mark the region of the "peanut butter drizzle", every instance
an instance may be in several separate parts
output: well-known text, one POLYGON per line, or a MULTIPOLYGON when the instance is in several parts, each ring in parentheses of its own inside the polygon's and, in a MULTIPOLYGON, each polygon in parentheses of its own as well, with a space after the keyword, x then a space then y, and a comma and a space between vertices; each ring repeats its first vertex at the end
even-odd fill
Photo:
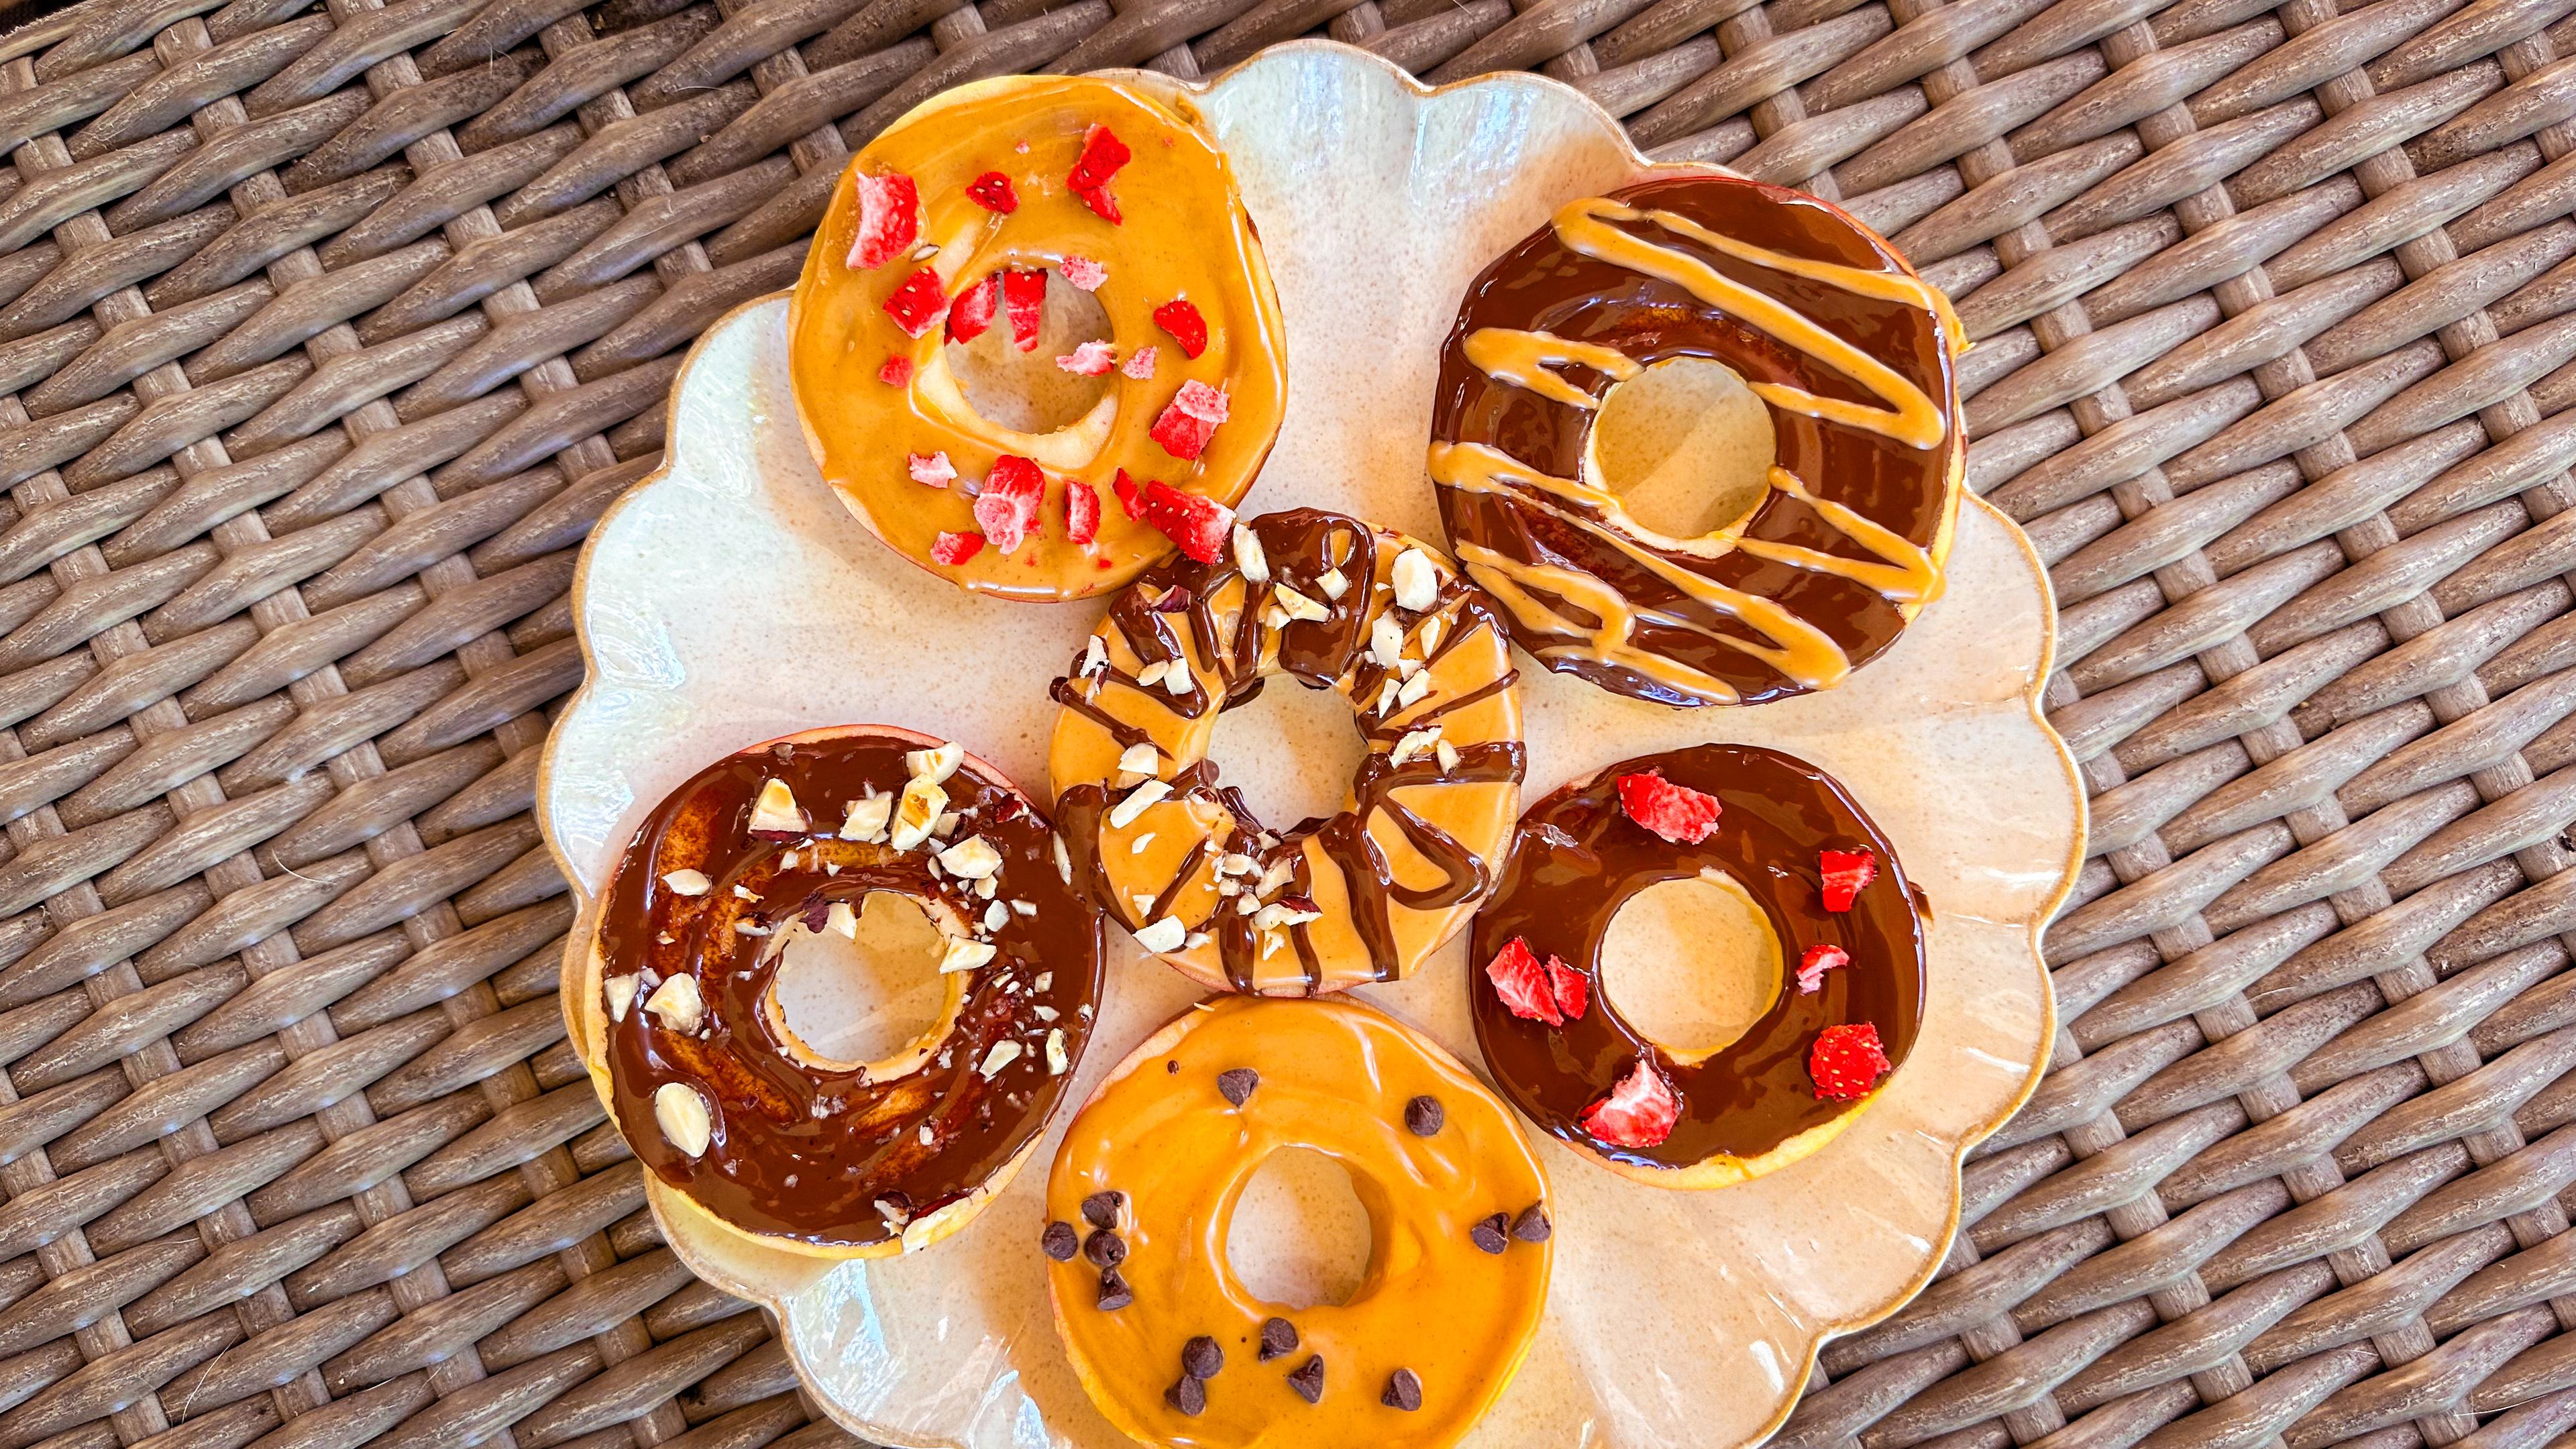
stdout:
POLYGON ((1948 362, 1957 324, 1939 294, 1869 240, 1860 250, 1876 267, 1830 259, 1867 233, 1810 198, 1726 177, 1649 182, 1613 197, 1576 200, 1477 280, 1448 346, 1429 466, 1461 564, 1508 610, 1517 640, 1556 670, 1583 674, 1618 691, 1675 704, 1731 703, 1835 686, 1939 592, 1960 454, 1948 362), (1668 538, 1630 516, 1619 496, 1589 476, 1589 428, 1608 390, 1665 356, 1712 355, 1735 366, 1776 414, 1784 463, 1769 474, 1773 498, 1745 519, 1693 539, 1668 538), (1826 308, 1835 295, 1885 305, 1903 327, 1885 362, 1859 343, 1882 319, 1826 308), (1777 290, 1729 274, 1705 257, 1639 233, 1644 226, 1782 280, 1777 290), (1607 281, 1610 268, 1714 309, 1706 313, 1607 281), (1796 583, 1799 575, 1857 586, 1871 602, 1859 605, 1796 583), (1890 362, 1926 369, 1942 399, 1898 370, 1890 362), (1878 405, 1819 393, 1848 381, 1878 405), (1795 251, 1730 234, 1737 229, 1799 244, 1795 251), (1822 497, 1801 475, 1831 477, 1837 497, 1822 497), (1786 348, 1785 356, 1751 344, 1757 337, 1786 348))
POLYGON ((971 590, 1030 601, 1085 597, 1121 587, 1172 547, 1167 537, 1118 508, 1112 487, 1118 471, 1161 480, 1232 506, 1248 488, 1274 440, 1286 394, 1277 303, 1265 261, 1225 159, 1187 107, 1102 78, 1007 76, 970 83, 935 99, 868 143, 838 182, 793 296, 789 359, 799 416, 823 477, 871 532, 917 564, 971 590), (1148 378, 1107 373, 1108 392, 1085 417, 1047 434, 1021 433, 980 416, 946 364, 944 325, 911 339, 882 306, 918 267, 932 267, 950 299, 1004 268, 1054 268, 1073 255, 1105 264, 1107 278, 1095 291, 1120 363, 1153 346, 1158 363, 1148 378), (1046 470, 1046 494, 1028 539, 1010 555, 988 546, 960 565, 936 564, 929 554, 940 532, 980 533, 972 511, 979 482, 1004 454, 1032 458, 1046 470), (855 271, 847 263, 857 224, 855 174, 913 176, 922 200, 921 244, 935 250, 855 271), (1179 460, 1150 438, 1150 429, 1187 379, 1224 391, 1230 411, 1197 461, 1179 460), (1092 211, 1066 184, 1091 125, 1106 124, 1133 153, 1108 186, 1124 219, 1116 225, 1092 211), (1151 318, 1154 308, 1184 296, 1200 309, 1209 327, 1206 350, 1192 359, 1151 318), (1070 486, 1092 487, 1103 507, 1095 540, 1077 545, 1065 533, 1065 494, 1070 486), (1009 177, 1019 203, 1008 215, 984 210, 965 189, 983 172, 1009 177), (945 453, 960 476, 943 490, 912 481, 905 457, 945 453), (913 364, 909 382, 889 386, 878 371, 892 357, 913 364))
POLYGON ((1112 1311, 1098 1308, 1101 1271, 1084 1257, 1044 1264, 1058 1328, 1083 1386, 1113 1426, 1145 1444, 1220 1449, 1272 1449, 1292 1445, 1448 1446, 1467 1432, 1511 1381, 1541 1320, 1552 1263, 1552 1239, 1507 1238, 1499 1254, 1478 1247, 1470 1231, 1494 1214, 1553 1213, 1544 1172, 1508 1110, 1450 1054, 1385 1015, 1347 1000, 1279 1001, 1227 995, 1188 1010, 1124 1062, 1071 1122, 1048 1179, 1045 1217, 1089 1234, 1082 1206, 1100 1193, 1121 1193, 1114 1231, 1127 1251, 1118 1269, 1134 1300, 1112 1311), (1262 1301, 1233 1274, 1228 1235, 1246 1185, 1269 1155, 1289 1147, 1324 1153, 1346 1168, 1371 1220, 1372 1248, 1367 1273, 1348 1304, 1301 1307, 1262 1301), (1204 1410, 1188 1416, 1164 1400, 1188 1340, 1204 1334, 1223 1350, 1223 1368, 1204 1382, 1204 1410), (1380 1401, 1396 1369, 1419 1377, 1421 1407, 1408 1413, 1380 1401), (1440 1103, 1441 1127, 1424 1136, 1406 1126, 1406 1104, 1419 1095, 1440 1103), (1262 1325, 1275 1316, 1294 1326, 1296 1347, 1262 1360, 1262 1325), (1323 1360, 1321 1395, 1310 1404, 1287 1380, 1317 1356, 1323 1360), (1219 1075, 1248 1068, 1258 1080, 1238 1107, 1218 1089, 1219 1075))
POLYGON ((1426 548, 1443 586, 1423 612, 1399 609, 1388 588, 1397 558, 1418 544, 1340 515, 1302 509, 1250 521, 1266 559, 1267 580, 1247 579, 1233 553, 1208 566, 1177 559, 1152 571, 1114 602, 1098 631, 1106 665, 1057 679, 1050 691, 1063 707, 1050 756, 1060 818, 1077 881, 1130 929, 1142 930, 1168 914, 1183 923, 1191 942, 1166 958, 1207 984, 1240 991, 1307 994, 1401 976, 1452 933, 1491 883, 1489 861, 1511 822, 1525 765, 1506 641, 1489 603, 1426 548), (1274 673, 1335 692, 1351 703, 1370 746, 1342 812, 1283 831, 1268 830, 1205 754, 1216 715, 1251 699, 1274 673), (1136 744, 1152 744, 1171 794, 1120 828, 1108 816, 1135 786, 1118 784, 1117 758, 1136 744), (1390 612, 1404 623, 1406 669, 1390 671, 1371 654, 1372 625, 1390 612), (1392 754, 1409 734, 1437 724, 1456 761, 1445 766, 1434 746, 1397 765, 1392 754), (1428 675, 1426 693, 1379 716, 1374 707, 1388 679, 1428 675), (1321 619, 1272 622, 1280 585, 1325 608, 1321 619), (1330 600, 1319 579, 1333 569, 1347 580, 1342 598, 1330 600), (1266 904, 1315 919, 1263 923, 1266 904), (1164 674, 1186 670, 1187 688, 1173 694, 1164 674), (1229 857, 1253 862, 1249 874, 1219 869, 1229 857))

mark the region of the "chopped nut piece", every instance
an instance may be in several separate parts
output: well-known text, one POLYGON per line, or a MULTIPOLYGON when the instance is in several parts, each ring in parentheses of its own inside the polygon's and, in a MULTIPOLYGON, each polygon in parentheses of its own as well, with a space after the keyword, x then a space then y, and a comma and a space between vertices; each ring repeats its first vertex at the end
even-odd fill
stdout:
POLYGON ((1137 836, 1130 844, 1130 855, 1141 855, 1148 849, 1155 836, 1155 832, 1148 831, 1137 836))
POLYGON ((916 848, 929 838, 947 803, 946 791, 937 783, 916 778, 907 783, 894 810, 890 830, 890 842, 895 849, 908 850, 916 848))
POLYGON ((1404 681, 1397 695, 1397 704, 1408 709, 1431 691, 1432 677, 1429 671, 1417 671, 1408 679, 1404 681))
POLYGON ((1052 850, 1057 871, 1062 882, 1068 886, 1071 882, 1071 868, 1069 852, 1060 835, 1051 836, 1052 850))
POLYGON ((645 1009, 660 1019, 665 1029, 682 1034, 694 1033, 704 1021, 704 1004, 696 979, 688 975, 678 975, 664 981, 645 1002, 645 1009))
POLYGON ((1062 1075, 1069 1067, 1069 1054, 1063 1029, 1055 1028, 1050 1030, 1045 1040, 1045 1054, 1050 1075, 1062 1075))
POLYGON ((1238 523, 1232 530, 1232 547, 1238 570, 1246 580, 1256 584, 1266 582, 1271 578, 1264 548, 1258 536, 1238 523))
POLYGON ((1390 755, 1390 765, 1399 767, 1418 757, 1431 752, 1441 736, 1441 726, 1435 724, 1410 731, 1399 740, 1390 755))
POLYGON ((1399 696, 1399 682, 1395 677, 1389 676, 1382 681, 1372 712, 1382 716, 1389 714, 1397 704, 1399 696))
POLYGON ((1254 923, 1256 929, 1265 931, 1311 922, 1320 918, 1320 911, 1295 907, 1283 902, 1263 906, 1256 912, 1254 923))
POLYGON ((711 881, 705 874, 694 869, 682 868, 667 873, 661 878, 664 886, 675 894, 687 897, 702 896, 711 888, 711 881))
POLYGON ((1443 622, 1436 616, 1423 620, 1418 632, 1418 644, 1423 658, 1428 660, 1435 650, 1443 632, 1443 622))
POLYGON ((1338 567, 1327 570, 1317 578, 1318 587, 1328 600, 1337 601, 1344 597, 1349 587, 1349 579, 1338 567))
POLYGON ((952 845, 939 852, 940 863, 949 872, 964 879, 981 880, 994 874, 1001 867, 1002 859, 998 851, 985 837, 978 835, 952 845))
POLYGON ((1166 692, 1174 696, 1184 696, 1190 694, 1195 686, 1194 678, 1188 668, 1176 661, 1162 681, 1166 692))
POLYGON ((1141 742, 1122 751, 1117 767, 1123 772, 1149 776, 1158 773, 1161 756, 1156 747, 1148 742, 1141 742))
POLYGON ((1086 641, 1083 661, 1079 671, 1082 676, 1087 677, 1097 674, 1106 669, 1109 662, 1104 642, 1095 634, 1086 641))
POLYGON ((1445 774, 1456 772, 1461 760, 1461 754, 1457 747, 1444 738, 1436 742, 1434 750, 1441 771, 1445 774))
POLYGON ((807 825, 803 812, 798 808, 790 789, 784 781, 773 778, 764 781, 753 807, 748 826, 753 833, 802 833, 807 825))
POLYGON ((833 901, 827 909, 825 925, 826 930, 840 934, 854 941, 857 933, 858 916, 847 901, 833 901))
POLYGON ((1024 1050, 1018 1042, 1006 1039, 993 1045, 977 1068, 978 1074, 989 1080, 1021 1056, 1024 1050))
POLYGON ((1121 830, 1128 829, 1145 810, 1172 794, 1170 783, 1158 779, 1142 782, 1110 811, 1107 818, 1111 828, 1121 830))
POLYGON ((983 928, 987 933, 997 932, 1009 922, 1011 915, 1010 909, 998 900, 989 905, 982 919, 983 928))
POLYGON ((1186 927, 1176 917, 1166 915, 1135 934, 1138 944, 1150 952, 1160 954, 1182 949, 1187 936, 1186 927))
POLYGON ((906 768, 913 780, 941 784, 954 773, 962 762, 964 751, 962 744, 948 742, 928 750, 907 751, 905 757, 906 768))
POLYGON ((838 833, 841 839, 865 842, 880 842, 884 840, 895 804, 895 796, 877 795, 849 801, 845 808, 845 819, 838 833))
POLYGON ((622 974, 607 977, 603 983, 606 1005, 614 1021, 623 1022, 640 986, 640 974, 622 974))
POLYGON ((683 1083, 669 1081, 657 1089, 654 1098, 655 1117, 664 1137, 684 1155, 694 1158, 702 1155, 711 1141, 712 1121, 708 1106, 697 1090, 683 1083))
POLYGON ((1311 622, 1328 618, 1331 613, 1326 606, 1283 584, 1273 585, 1273 594, 1288 617, 1294 620, 1311 622))
POLYGON ((1268 896, 1285 887, 1293 878, 1297 863, 1301 857, 1292 855, 1271 862, 1263 873, 1258 889, 1261 895, 1268 896))
POLYGON ((944 840, 952 836, 963 818, 959 812, 943 810, 932 824, 932 834, 944 840))
POLYGON ((1227 853, 1220 857, 1216 868, 1221 874, 1242 875, 1257 874, 1259 866, 1250 856, 1239 853, 1227 853))
POLYGON ((1404 630, 1391 613, 1381 613, 1371 622, 1370 651, 1373 659, 1382 669, 1394 669, 1401 658, 1404 640, 1404 630))
POLYGON ((1398 606, 1419 613, 1431 607, 1439 591, 1438 573, 1429 556, 1418 548, 1408 548, 1399 555, 1392 566, 1390 577, 1398 606))
POLYGON ((1140 918, 1150 913, 1156 897, 1149 893, 1131 893, 1130 900, 1140 918))
POLYGON ((1160 683, 1172 666, 1172 661, 1157 660, 1149 662, 1140 668, 1136 676, 1138 684, 1149 687, 1160 683))
POLYGON ((961 937, 947 938, 939 967, 940 975, 973 970, 988 964, 996 955, 996 948, 993 944, 961 937))
POLYGON ((766 937, 772 934, 772 929, 746 920, 739 920, 734 925, 735 932, 744 936, 766 937))

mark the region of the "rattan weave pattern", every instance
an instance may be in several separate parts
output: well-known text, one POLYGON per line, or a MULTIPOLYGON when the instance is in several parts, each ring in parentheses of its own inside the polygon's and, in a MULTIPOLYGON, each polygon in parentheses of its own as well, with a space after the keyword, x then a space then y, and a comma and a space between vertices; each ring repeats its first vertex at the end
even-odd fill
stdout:
POLYGON ((2049 944, 2065 1025, 2040 1095, 1969 1167, 1965 1233, 1938 1283, 1890 1322, 1831 1346, 1785 1443, 1957 1449, 2548 1442, 2575 1424, 2576 1244, 2559 1197, 2576 1181, 2576 856, 2576 477, 2576 0, 1531 0, 90 0, 0 46, 0 868, 0 1448, 505 1443, 824 1449, 761 1316, 687 1278, 643 1214, 638 1176, 567 1049, 552 996, 570 906, 527 817, 546 709, 577 681, 564 592, 583 530, 657 455, 664 393, 687 341, 731 304, 787 284, 846 149, 937 88, 983 74, 1144 64, 1194 76, 1319 27, 1438 79, 1531 65, 1586 89, 1656 148, 1835 195, 1900 242, 1955 299, 1971 333, 1972 484, 2032 530, 2066 610, 2051 708, 2095 790, 2093 857, 2049 944))

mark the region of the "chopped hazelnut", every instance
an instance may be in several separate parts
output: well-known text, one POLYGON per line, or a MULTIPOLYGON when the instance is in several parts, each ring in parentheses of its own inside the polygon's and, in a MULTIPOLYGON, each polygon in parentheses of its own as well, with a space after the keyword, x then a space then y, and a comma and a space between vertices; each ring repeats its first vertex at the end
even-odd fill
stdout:
POLYGON ((710 888, 712 883, 705 874, 694 869, 682 868, 666 873, 661 879, 665 887, 677 895, 688 897, 703 896, 710 888))
POLYGON ((662 982, 646 1001, 644 1009, 660 1019, 665 1029, 680 1034, 694 1033, 704 1021, 704 1004, 696 979, 688 975, 678 975, 662 982))
POLYGON ((803 813, 798 807, 789 786, 782 780, 772 778, 764 781, 751 812, 748 827, 754 833, 800 833, 806 830, 807 823, 803 813))
POLYGON ((941 784, 954 773, 962 762, 964 750, 962 745, 950 741, 928 750, 908 751, 905 756, 906 769, 914 781, 926 781, 931 784, 941 784))
POLYGON ((702 1155, 711 1141, 712 1121, 707 1104, 697 1090, 683 1083, 669 1082, 657 1089, 654 1098, 654 1110, 657 1123, 666 1139, 685 1155, 694 1158, 702 1155))
POLYGON ((844 821, 838 833, 841 839, 865 842, 882 842, 885 838, 895 804, 895 797, 888 795, 876 795, 850 801, 846 804, 844 821))
POLYGON ((1418 548, 1409 548, 1400 553, 1392 567, 1390 576, 1397 604, 1408 610, 1420 612, 1431 607, 1440 589, 1437 570, 1428 555, 1418 548))
POLYGON ((908 782, 895 808, 890 829, 890 842, 896 849, 907 850, 916 848, 929 838, 947 803, 946 791, 937 783, 916 778, 908 782))

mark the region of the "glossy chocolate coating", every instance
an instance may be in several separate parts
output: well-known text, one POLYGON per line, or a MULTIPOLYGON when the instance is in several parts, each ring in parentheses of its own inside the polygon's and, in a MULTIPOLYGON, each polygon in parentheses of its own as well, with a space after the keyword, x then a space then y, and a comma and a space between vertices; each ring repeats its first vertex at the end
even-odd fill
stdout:
POLYGON ((779 966, 780 935, 744 936, 737 921, 776 931, 794 920, 819 930, 829 905, 884 890, 979 918, 988 906, 956 878, 933 878, 928 850, 901 851, 830 836, 752 837, 746 824, 764 780, 785 780, 814 829, 829 833, 866 787, 899 795, 908 777, 904 753, 928 742, 904 734, 865 732, 759 746, 722 759, 673 791, 638 829, 603 905, 598 938, 603 978, 644 971, 647 983, 694 973, 706 1006, 704 1039, 675 1035, 639 1004, 606 1026, 617 1121, 641 1162, 734 1227, 834 1246, 876 1245, 899 1235, 874 1204, 889 1198, 917 1219, 974 1192, 1042 1130, 1074 1075, 1049 1073, 1042 1042, 1061 1026, 1069 1059, 1078 1062, 1103 985, 1102 927, 1097 911, 1059 876, 1052 828, 1016 791, 967 760, 944 785, 961 821, 953 840, 982 834, 1002 855, 997 897, 1034 903, 990 934, 996 957, 970 975, 952 1033, 920 1069, 884 1082, 791 1059, 762 1004, 779 966), (689 1158, 658 1131, 652 1098, 664 1082, 690 1083, 709 1099, 715 1130, 704 1156, 689 1158), (976 1071, 991 1046, 1008 1039, 1023 1044, 1022 1056, 988 1080, 976 1071), (703 896, 677 895, 661 877, 686 866, 711 880, 703 896))
POLYGON ((1752 1159, 1865 1103, 1817 1098, 1808 1074, 1808 1051, 1823 1028, 1844 1023, 1874 1023, 1890 1061, 1901 1065, 1919 1031, 1924 989, 1924 949, 1917 899, 1889 843, 1833 778, 1787 754, 1751 746, 1705 745, 1620 762, 1551 794, 1524 813, 1501 883, 1475 923, 1469 991, 1479 1043, 1499 1090, 1543 1131, 1620 1161, 1651 1167, 1686 1168, 1719 1154, 1752 1159), (1661 881, 1693 877, 1706 867, 1728 872, 1763 911, 1785 957, 1781 994, 1739 1039, 1694 1065, 1681 1065, 1631 1027, 1600 988, 1601 951, 1611 920, 1634 894, 1661 881), (1485 977, 1482 967, 1518 936, 1541 961, 1554 955, 1587 975, 1592 1005, 1583 1017, 1557 1027, 1512 1015, 1485 977), (1680 1116, 1666 1142, 1646 1149, 1604 1145, 1582 1130, 1578 1119, 1646 1054, 1653 1055, 1679 1098, 1680 1116), (1698 846, 1669 843, 1624 816, 1616 788, 1620 776, 1659 770, 1667 781, 1715 796, 1723 807, 1717 830, 1698 846), (1848 912, 1826 911, 1820 895, 1820 849, 1870 850, 1879 871, 1848 912), (1825 972, 1818 992, 1799 993, 1794 970, 1806 946, 1836 944, 1850 953, 1850 964, 1825 972))
MULTIPOLYGON (((1616 350, 1642 366, 1681 355, 1716 359, 1754 382, 1777 382, 1866 405, 1877 400, 1833 367, 1715 309, 1679 286, 1570 249, 1550 224, 1498 257, 1471 285, 1443 351, 1432 432, 1434 440, 1490 445, 1545 474, 1579 478, 1596 413, 1493 378, 1466 357, 1466 339, 1484 327, 1536 331, 1616 350)), ((1946 530, 1960 435, 1931 450, 1771 407, 1777 466, 1913 543, 1933 549, 1946 530)), ((1680 214, 1722 234, 1782 253, 1874 270, 1908 271, 1898 254, 1839 209, 1797 191, 1736 178, 1710 176, 1653 180, 1612 194, 1613 201, 1680 214)), ((1752 642, 1760 636, 1589 535, 1506 494, 1438 487, 1439 506, 1452 546, 1480 545, 1521 563, 1562 564, 1599 577, 1642 613, 1655 610, 1752 642)), ((1729 258, 1639 220, 1621 228, 1695 257, 1745 285, 1778 298, 1879 359, 1954 416, 1957 404, 1951 358, 1934 312, 1729 258)), ((1664 561, 1740 592, 1776 600, 1830 636, 1855 667, 1889 647, 1909 618, 1895 602, 1856 580, 1731 551, 1706 559, 1636 541, 1664 561)), ((1689 630, 1640 618, 1633 643, 1732 685, 1746 704, 1806 691, 1760 659, 1689 630)), ((1869 557, 1808 504, 1774 489, 1745 524, 1742 535, 1862 559, 1869 557)), ((1679 706, 1706 703, 1620 664, 1561 652, 1539 656, 1550 668, 1589 679, 1617 693, 1679 706)), ((1607 395, 1612 379, 1578 363, 1558 374, 1596 399, 1607 395)), ((1506 610, 1516 640, 1536 654, 1543 643, 1506 610)))

